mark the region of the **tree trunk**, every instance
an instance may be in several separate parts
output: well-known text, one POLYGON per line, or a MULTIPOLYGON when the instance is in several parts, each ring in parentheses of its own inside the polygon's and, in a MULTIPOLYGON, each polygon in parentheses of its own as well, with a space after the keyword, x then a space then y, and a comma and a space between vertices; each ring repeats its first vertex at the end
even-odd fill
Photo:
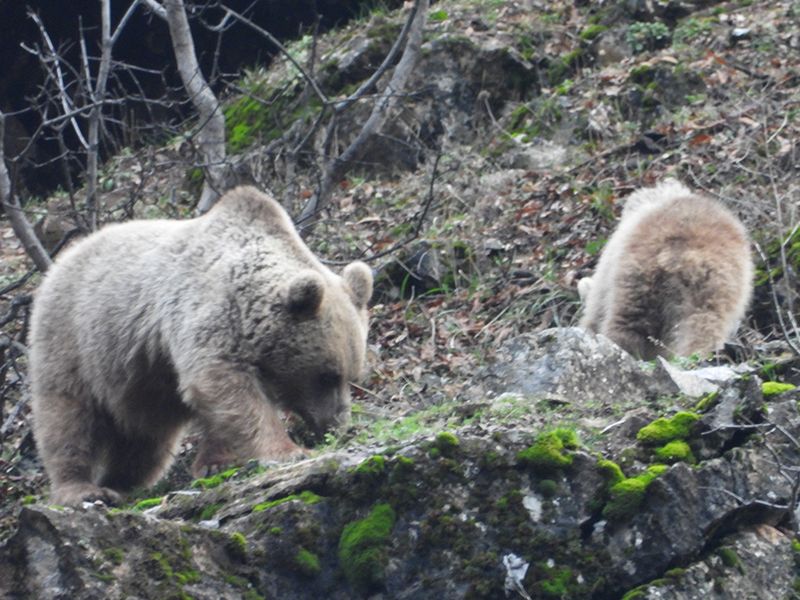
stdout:
POLYGON ((179 72, 185 88, 199 115, 197 139, 204 166, 205 181, 197 211, 201 213, 208 211, 214 204, 223 190, 226 154, 225 147, 225 120, 217 99, 200 70, 183 0, 165 0, 166 15, 179 72))

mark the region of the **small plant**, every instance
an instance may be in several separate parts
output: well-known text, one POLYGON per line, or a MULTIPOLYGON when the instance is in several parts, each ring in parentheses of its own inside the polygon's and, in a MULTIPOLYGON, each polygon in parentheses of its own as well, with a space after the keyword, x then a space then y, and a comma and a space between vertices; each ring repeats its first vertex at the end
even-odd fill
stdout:
POLYGON ((651 23, 641 22, 632 23, 627 33, 626 39, 634 53, 640 53, 646 51, 650 51, 668 46, 670 41, 670 32, 667 26, 662 23, 656 22, 651 23))
POLYGON ((712 31, 711 26, 708 20, 692 18, 685 21, 678 27, 674 30, 673 39, 673 43, 687 43, 701 36, 709 35, 712 31))

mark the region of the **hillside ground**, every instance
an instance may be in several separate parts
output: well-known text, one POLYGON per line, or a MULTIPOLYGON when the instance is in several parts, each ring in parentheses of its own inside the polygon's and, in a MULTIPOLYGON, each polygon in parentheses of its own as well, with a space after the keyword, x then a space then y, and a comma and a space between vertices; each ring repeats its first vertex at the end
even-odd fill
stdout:
MULTIPOLYGON (((757 269, 755 301, 738 337, 740 356, 758 362, 766 352, 783 354, 785 380, 798 380, 797 362, 789 346, 769 346, 775 340, 798 339, 792 322, 800 254, 798 174, 800 170, 800 87, 796 59, 800 44, 800 2, 765 0, 692 4, 680 16, 630 11, 624 7, 640 3, 478 1, 439 1, 431 10, 430 33, 454 33, 472 39, 509 34, 526 60, 547 70, 538 94, 509 104, 492 116, 472 144, 446 144, 428 152, 415 170, 350 177, 338 187, 324 220, 307 240, 314 251, 332 263, 367 258, 395 246, 419 225, 419 237, 370 263, 377 275, 369 344, 370 366, 367 377, 354 387, 358 429, 378 420, 395 419, 459 398, 500 342, 522 332, 576 324, 579 311, 576 281, 592 271, 602 245, 612 231, 625 195, 670 175, 731 205, 752 232, 757 269), (517 158, 538 152, 552 158, 542 164, 517 158)), ((11 532, 20 504, 44 499, 48 490, 29 433, 24 353, 3 366, 0 473, 0 538, 11 532)), ((190 213, 193 188, 185 166, 172 159, 176 148, 138 149, 106 165, 109 198, 126 198, 126 184, 140 190, 139 206, 144 217, 190 213), (164 190, 173 184, 180 188, 177 197, 165 202, 164 190)), ((0 275, 4 285, 18 281, 31 267, 5 221, 0 229, 0 275)), ((313 170, 296 172, 290 187, 271 189, 284 204, 296 210, 314 187, 313 170)), ((19 340, 27 325, 26 307, 4 324, 6 340, 19 340)), ((35 292, 38 274, 0 297, 7 311, 16 297, 35 292)), ((328 35, 345 39, 376 25, 369 17, 328 35)), ((178 460, 176 486, 186 482, 185 460, 178 460)), ((106 221, 124 218, 109 199, 106 221)), ((402 23, 401 13, 382 15, 379 22, 402 23)), ((246 151, 258 152, 256 138, 246 151)), ((6 341, 3 358, 13 356, 6 341)))

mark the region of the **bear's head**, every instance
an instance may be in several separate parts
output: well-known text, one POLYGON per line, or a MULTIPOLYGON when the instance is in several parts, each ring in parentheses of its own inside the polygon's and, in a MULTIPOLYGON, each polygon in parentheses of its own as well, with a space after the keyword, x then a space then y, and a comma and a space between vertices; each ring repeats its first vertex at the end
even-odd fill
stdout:
POLYGON ((299 414, 318 436, 332 429, 348 424, 350 419, 350 382, 360 377, 364 369, 368 324, 367 305, 372 293, 372 272, 364 263, 354 262, 346 267, 341 277, 330 272, 308 269, 300 271, 285 285, 280 295, 281 310, 284 323, 282 339, 273 340, 262 356, 259 368, 265 392, 281 408, 299 414))

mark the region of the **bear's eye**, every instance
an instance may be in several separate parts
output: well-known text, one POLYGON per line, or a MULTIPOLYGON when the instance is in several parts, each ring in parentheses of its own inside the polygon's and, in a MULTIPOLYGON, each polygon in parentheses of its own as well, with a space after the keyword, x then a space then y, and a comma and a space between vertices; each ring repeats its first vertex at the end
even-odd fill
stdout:
POLYGON ((319 382, 322 387, 327 388, 333 388, 338 387, 341 383, 341 376, 336 373, 324 373, 319 376, 319 382))

